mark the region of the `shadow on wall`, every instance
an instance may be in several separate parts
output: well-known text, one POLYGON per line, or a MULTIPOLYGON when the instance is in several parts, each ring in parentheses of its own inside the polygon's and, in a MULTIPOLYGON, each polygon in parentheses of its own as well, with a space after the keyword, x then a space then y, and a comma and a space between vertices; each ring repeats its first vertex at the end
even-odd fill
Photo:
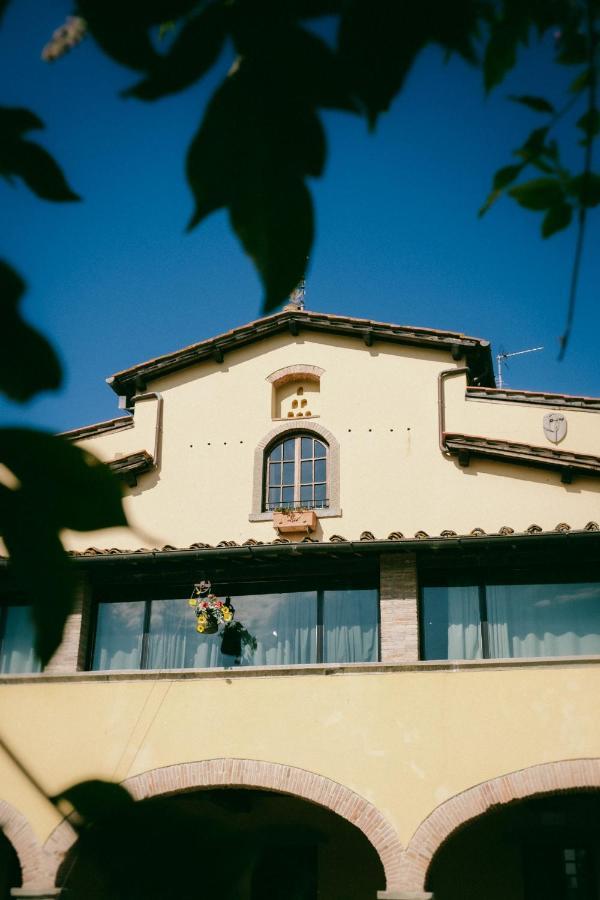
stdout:
POLYGON ((384 869, 372 845, 357 828, 328 810, 303 800, 269 791, 227 788, 193 791, 136 803, 127 815, 99 824, 80 837, 61 866, 58 883, 67 888, 69 900, 233 900, 361 900, 374 897, 385 885, 384 869))

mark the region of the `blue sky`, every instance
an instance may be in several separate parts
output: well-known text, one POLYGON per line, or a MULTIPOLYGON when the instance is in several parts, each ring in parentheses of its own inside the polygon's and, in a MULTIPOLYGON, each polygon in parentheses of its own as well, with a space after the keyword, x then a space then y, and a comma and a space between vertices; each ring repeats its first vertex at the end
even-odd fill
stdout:
MULTIPOLYGON (((0 185, 4 256, 29 282, 23 312, 54 342, 65 365, 65 385, 59 393, 43 395, 24 407, 0 402, 1 421, 62 430, 117 415, 116 397, 103 380, 117 370, 240 325, 260 315, 261 288, 252 266, 229 230, 226 213, 216 214, 189 235, 184 230, 193 205, 184 177, 185 152, 207 101, 228 61, 200 85, 153 105, 119 98, 119 91, 134 82, 136 75, 104 58, 90 39, 53 66, 40 62, 40 49, 69 12, 70 3, 12 0, 0 31, 0 64, 4 106, 29 106, 47 123, 39 139, 61 163, 73 188, 85 198, 78 204, 51 204, 37 199, 23 186, 0 185)), ((510 387, 600 395, 597 342, 600 325, 599 213, 592 214, 583 263, 575 327, 566 360, 557 363, 558 337, 563 329, 575 237, 573 230, 543 242, 539 236, 539 217, 503 199, 482 221, 476 217, 496 169, 510 161, 510 153, 541 120, 533 113, 506 101, 508 93, 542 93, 560 102, 567 73, 552 66, 548 47, 533 48, 509 81, 486 100, 479 73, 458 60, 446 65, 435 47, 424 52, 399 98, 371 136, 361 120, 344 114, 325 115, 330 152, 325 177, 313 183, 318 232, 307 284, 308 309, 460 331, 492 340, 494 352, 544 345, 544 351, 514 361, 506 374, 510 387)), ((571 139, 576 165, 582 152, 571 139)), ((574 134, 568 122, 564 137, 574 134)))

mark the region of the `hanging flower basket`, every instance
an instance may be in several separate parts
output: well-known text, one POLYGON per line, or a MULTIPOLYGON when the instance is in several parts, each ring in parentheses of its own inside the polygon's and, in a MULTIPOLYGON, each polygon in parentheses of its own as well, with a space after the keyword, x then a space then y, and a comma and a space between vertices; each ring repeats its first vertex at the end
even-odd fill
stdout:
POLYGON ((235 657, 235 663, 240 664, 242 654, 245 649, 251 654, 257 649, 257 639, 239 622, 233 622, 235 611, 228 596, 223 602, 211 590, 211 581, 204 580, 194 586, 188 602, 189 606, 193 608, 196 616, 196 631, 202 635, 218 634, 220 626, 223 626, 221 633, 222 638, 221 645, 222 654, 235 657))
POLYGON ((194 608, 197 619, 196 629, 199 634, 216 634, 221 624, 226 624, 233 621, 235 611, 228 596, 225 601, 220 600, 216 595, 211 592, 211 583, 207 580, 194 585, 191 597, 188 602, 190 606, 194 608))

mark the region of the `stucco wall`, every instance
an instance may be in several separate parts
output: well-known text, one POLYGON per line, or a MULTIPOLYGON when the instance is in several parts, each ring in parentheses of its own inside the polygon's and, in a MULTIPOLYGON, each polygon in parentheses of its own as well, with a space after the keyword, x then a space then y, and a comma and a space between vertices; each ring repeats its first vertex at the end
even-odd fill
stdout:
MULTIPOLYGON (((549 530, 562 520, 578 529, 600 516, 600 479, 578 478, 570 485, 562 485, 558 473, 475 459, 466 470, 441 454, 438 445, 437 374, 452 365, 448 354, 425 349, 381 344, 367 349, 361 342, 339 336, 299 335, 276 336, 227 354, 222 364, 207 362, 148 384, 148 389, 161 391, 164 398, 163 438, 160 469, 141 476, 137 486, 126 490, 126 509, 132 528, 92 535, 68 535, 68 543, 74 550, 92 546, 185 546, 197 541, 215 544, 222 540, 272 540, 275 535, 271 522, 250 522, 255 447, 272 428, 272 386, 266 378, 281 367, 302 363, 322 367, 318 418, 313 419, 331 432, 340 443, 341 517, 320 519, 315 537, 326 540, 336 533, 355 540, 366 529, 383 538, 396 529, 411 537, 418 529, 434 535, 447 528, 465 534, 476 526, 493 533, 505 524, 521 531, 534 522, 549 530)), ((447 429, 553 447, 542 435, 542 416, 549 408, 466 400, 464 375, 447 381, 447 429)), ((135 450, 153 451, 155 403, 147 401, 135 408, 135 428, 79 442, 106 459, 135 450)), ((569 431, 560 448, 595 454, 600 449, 598 414, 575 410, 567 412, 569 431)))
MULTIPOLYGON (((226 757, 268 761, 303 768, 340 783, 372 803, 391 822, 405 846, 423 819, 444 800, 474 785, 501 774, 548 761, 597 756, 600 745, 600 720, 591 699, 600 693, 600 662, 553 666, 464 669, 456 672, 421 669, 366 673, 242 676, 226 673, 205 678, 106 681, 25 683, 0 686, 0 716, 10 727, 10 745, 51 794, 81 779, 100 777, 119 781, 136 774, 176 763, 226 757)), ((40 840, 44 840, 59 821, 55 813, 26 784, 2 755, 0 765, 3 799, 17 807, 29 820, 40 840)))

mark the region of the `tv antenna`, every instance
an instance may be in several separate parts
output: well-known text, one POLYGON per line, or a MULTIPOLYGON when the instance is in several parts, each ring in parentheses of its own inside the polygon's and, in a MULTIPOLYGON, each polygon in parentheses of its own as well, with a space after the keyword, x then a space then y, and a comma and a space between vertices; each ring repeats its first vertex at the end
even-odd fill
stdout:
POLYGON ((545 348, 539 347, 531 348, 519 351, 511 352, 502 352, 496 355, 497 371, 497 387, 501 389, 505 386, 503 381, 502 368, 503 362, 508 367, 507 360, 513 357, 535 352, 541 351, 545 348))

